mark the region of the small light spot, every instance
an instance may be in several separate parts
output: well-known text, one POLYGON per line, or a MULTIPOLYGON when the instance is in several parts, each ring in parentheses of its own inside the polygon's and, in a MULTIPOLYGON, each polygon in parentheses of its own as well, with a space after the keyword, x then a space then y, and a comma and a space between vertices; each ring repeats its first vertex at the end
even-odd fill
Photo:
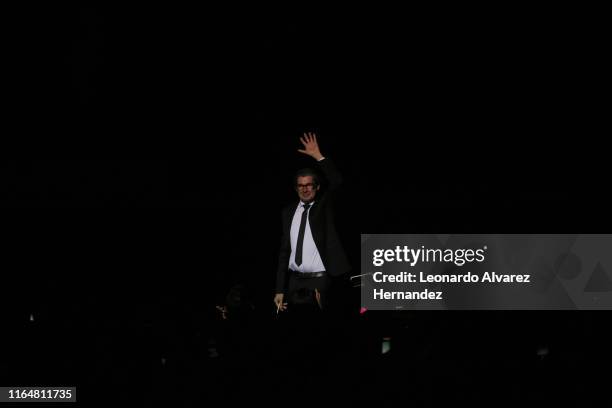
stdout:
POLYGON ((546 357, 549 353, 549 349, 546 347, 541 347, 537 350, 536 354, 542 359, 546 357))
POLYGON ((391 348, 391 338, 389 337, 385 337, 384 339, 383 337, 382 348, 382 354, 385 354, 389 352, 391 348))

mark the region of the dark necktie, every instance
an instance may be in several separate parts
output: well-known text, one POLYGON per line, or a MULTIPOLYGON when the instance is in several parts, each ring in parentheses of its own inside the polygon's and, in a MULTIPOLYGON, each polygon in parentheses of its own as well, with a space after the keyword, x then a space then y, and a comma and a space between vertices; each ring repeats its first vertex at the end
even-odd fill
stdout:
POLYGON ((304 208, 301 218, 297 242, 297 246, 296 250, 295 261, 296 265, 300 266, 302 263, 302 259, 303 243, 304 239, 305 231, 310 204, 304 204, 303 208, 304 208))

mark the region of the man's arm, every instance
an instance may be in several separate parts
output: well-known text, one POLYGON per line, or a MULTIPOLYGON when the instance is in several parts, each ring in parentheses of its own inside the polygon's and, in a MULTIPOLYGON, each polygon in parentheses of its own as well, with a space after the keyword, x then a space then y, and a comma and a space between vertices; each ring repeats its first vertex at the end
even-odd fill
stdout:
POLYGON ((282 217, 282 234, 279 253, 279 258, 276 283, 276 293, 274 298, 274 302, 277 307, 277 312, 286 310, 288 304, 284 302, 284 295, 286 284, 286 276, 288 268, 289 259, 291 254, 290 238, 287 234, 288 229, 286 225, 284 211, 282 217))
POLYGON ((318 165, 329 183, 329 189, 333 190, 339 187, 343 181, 342 175, 340 174, 331 160, 324 157, 320 151, 315 134, 308 132, 309 133, 304 133, 300 140, 304 146, 304 149, 298 149, 298 152, 311 156, 317 161, 318 165))
POLYGON ((276 289, 276 293, 285 293, 286 275, 289 263, 289 259, 291 255, 291 250, 290 237, 288 236, 289 230, 288 226, 286 224, 284 210, 282 216, 282 233, 279 252, 279 258, 277 272, 276 289))

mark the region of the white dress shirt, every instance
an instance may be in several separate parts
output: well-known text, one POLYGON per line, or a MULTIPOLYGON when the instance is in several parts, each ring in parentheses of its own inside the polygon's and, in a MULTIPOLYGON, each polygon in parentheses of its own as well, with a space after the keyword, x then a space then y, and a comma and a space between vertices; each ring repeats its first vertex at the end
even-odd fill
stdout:
POLYGON ((304 211, 304 203, 300 202, 294 214, 292 221, 290 233, 291 251, 291 255, 289 261, 289 269, 294 271, 308 273, 325 271, 325 269, 311 232, 309 219, 312 208, 313 201, 310 208, 306 224, 303 244, 302 257, 302 264, 299 266, 296 265, 295 260, 296 250, 301 218, 304 211))

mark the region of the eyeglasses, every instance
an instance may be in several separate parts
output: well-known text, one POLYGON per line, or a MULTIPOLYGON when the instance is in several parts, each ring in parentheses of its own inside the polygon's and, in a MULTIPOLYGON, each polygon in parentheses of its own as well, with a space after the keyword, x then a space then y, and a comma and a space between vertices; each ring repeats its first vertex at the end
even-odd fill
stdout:
POLYGON ((306 184, 298 184, 296 185, 296 189, 307 189, 309 190, 314 188, 316 184, 310 183, 306 184))

